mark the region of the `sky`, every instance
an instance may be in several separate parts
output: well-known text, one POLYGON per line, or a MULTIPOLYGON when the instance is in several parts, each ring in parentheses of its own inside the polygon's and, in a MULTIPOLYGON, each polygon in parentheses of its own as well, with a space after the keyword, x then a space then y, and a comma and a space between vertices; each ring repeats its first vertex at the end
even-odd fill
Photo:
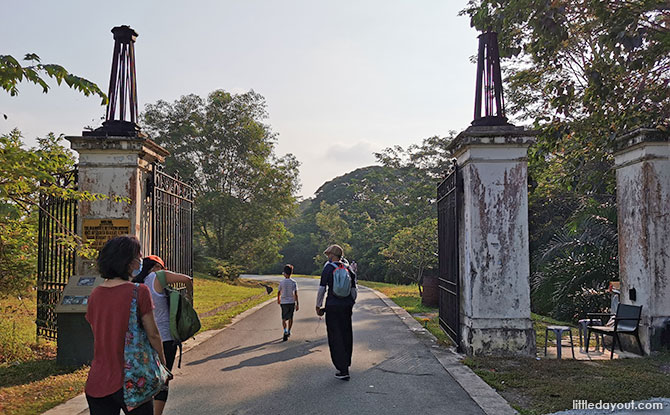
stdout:
MULTIPOLYGON (((114 26, 130 25, 139 35, 135 45, 139 109, 158 100, 173 101, 191 92, 203 97, 218 88, 238 94, 252 89, 265 97, 272 131, 278 134, 275 152, 279 156, 292 152, 300 162, 301 197, 311 197, 322 184, 357 168, 375 164, 374 152, 396 145, 407 147, 431 136, 447 136, 450 130, 463 131, 473 119, 475 66, 469 58, 477 53, 477 33, 469 24, 469 19, 457 13, 466 6, 466 0, 306 0, 130 1, 96 2, 91 1, 1 0, 4 17, 0 30, 0 53, 20 58, 27 53, 37 53, 44 63, 59 63, 71 72, 95 82, 107 92, 114 40, 110 31, 114 26)), ((48 133, 79 136, 84 126, 100 126, 105 110, 98 97, 86 97, 66 87, 53 85, 47 95, 38 86, 21 82, 18 97, 0 92, 0 112, 8 116, 7 121, 0 117, 0 135, 18 127, 30 147, 48 133)))

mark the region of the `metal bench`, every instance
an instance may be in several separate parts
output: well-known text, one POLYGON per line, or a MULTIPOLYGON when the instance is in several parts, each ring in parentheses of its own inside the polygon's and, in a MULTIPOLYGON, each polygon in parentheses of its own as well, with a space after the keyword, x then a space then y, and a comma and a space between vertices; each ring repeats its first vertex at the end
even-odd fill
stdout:
POLYGON ((637 306, 625 304, 619 304, 614 319, 614 326, 587 326, 587 354, 591 333, 613 336, 610 359, 612 359, 615 347, 618 341, 621 352, 623 350, 619 334, 625 334, 634 335, 637 341, 638 346, 642 355, 644 355, 644 353, 638 333, 641 314, 642 306, 637 306))

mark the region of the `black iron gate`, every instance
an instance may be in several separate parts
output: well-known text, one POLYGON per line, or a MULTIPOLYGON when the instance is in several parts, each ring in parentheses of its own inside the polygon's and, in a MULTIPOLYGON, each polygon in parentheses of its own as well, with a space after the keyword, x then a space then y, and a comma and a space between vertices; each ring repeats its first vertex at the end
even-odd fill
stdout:
POLYGON ((193 251, 192 236, 193 208, 194 192, 193 187, 181 180, 178 174, 171 176, 163 172, 160 165, 153 164, 153 173, 148 187, 152 198, 152 253, 161 257, 164 261, 167 269, 193 276, 192 255, 193 251))
MULTIPOLYGON (((75 251, 59 241, 68 234, 75 235, 77 224, 77 200, 67 199, 52 195, 41 194, 39 204, 38 247, 37 291, 37 315, 36 319, 37 335, 48 339, 57 340, 57 331, 55 307, 60 301, 63 290, 69 279, 75 273, 75 251)), ((77 169, 57 177, 56 185, 63 188, 75 188, 77 181, 77 169)))
POLYGON ((459 170, 454 162, 447 176, 439 185, 437 190, 438 218, 439 288, 439 324, 460 349, 460 294, 458 248, 459 181, 459 170))

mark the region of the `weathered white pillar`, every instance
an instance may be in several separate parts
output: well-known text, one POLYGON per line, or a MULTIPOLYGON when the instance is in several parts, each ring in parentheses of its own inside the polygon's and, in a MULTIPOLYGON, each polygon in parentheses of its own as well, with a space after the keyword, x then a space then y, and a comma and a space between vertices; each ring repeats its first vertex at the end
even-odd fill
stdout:
MULTIPOLYGON (((621 285, 621 303, 643 306, 640 336, 645 353, 660 349, 669 333, 664 333, 664 327, 670 320, 670 133, 654 129, 638 129, 616 139, 615 163, 617 190, 619 270, 621 285)), ((637 352, 638 348, 634 340, 630 350, 637 352)), ((628 344, 629 336, 622 335, 621 339, 628 344)))
MULTIPOLYGON (((107 240, 119 235, 128 234, 138 237, 146 254, 151 250, 151 202, 147 195, 147 179, 151 173, 152 161, 163 161, 169 153, 140 133, 131 136, 90 135, 66 137, 71 143, 71 147, 79 153, 78 174, 78 190, 110 196, 103 200, 80 201, 77 222, 77 234, 87 241, 92 241, 92 247, 100 250, 107 240)), ((61 364, 77 365, 90 363, 93 357, 93 336, 89 325, 85 319, 89 295, 102 280, 96 268, 95 259, 85 259, 79 254, 76 259, 75 272, 64 289, 60 303, 56 307, 58 323, 57 361, 61 364)))
MULTIPOLYGON (((78 234, 85 238, 93 239, 96 247, 100 247, 106 241, 106 234, 111 237, 121 234, 130 234, 139 238, 145 254, 149 254, 152 245, 151 234, 151 201, 147 196, 147 179, 152 173, 152 162, 162 162, 169 153, 149 139, 144 137, 102 136, 98 137, 87 135, 66 137, 71 143, 71 148, 79 153, 78 174, 78 182, 79 190, 111 196, 106 200, 82 201, 79 206, 78 234), (118 198, 124 198, 124 201, 117 201, 118 198)), ((86 266, 82 264, 83 269, 78 268, 78 273, 86 274, 86 266)))
POLYGON ((534 141, 535 132, 512 126, 480 126, 470 127, 458 135, 450 147, 456 159, 462 182, 463 193, 459 216, 459 244, 461 312, 461 346, 466 353, 477 355, 535 355, 535 336, 530 316, 529 254, 528 229, 527 166, 527 149, 534 141))

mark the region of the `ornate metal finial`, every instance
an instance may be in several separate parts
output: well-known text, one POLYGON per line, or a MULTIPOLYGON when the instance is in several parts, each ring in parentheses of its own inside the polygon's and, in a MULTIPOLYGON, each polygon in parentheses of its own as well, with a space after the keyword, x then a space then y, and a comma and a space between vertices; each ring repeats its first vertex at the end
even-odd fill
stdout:
POLYGON ((138 35, 133 29, 126 25, 114 27, 112 31, 115 41, 108 94, 109 100, 107 107, 105 120, 102 127, 90 132, 84 132, 84 135, 136 136, 144 136, 137 122, 138 111, 134 44, 138 35), (127 111, 130 118, 126 119, 127 111), (117 106, 118 108, 118 119, 117 116, 117 106))
POLYGON ((486 31, 479 36, 479 45, 476 84, 474 119, 471 125, 476 126, 493 126, 510 125, 507 121, 505 114, 498 46, 497 33, 492 31, 486 31), (482 101, 484 104, 485 113, 482 117, 482 101))

